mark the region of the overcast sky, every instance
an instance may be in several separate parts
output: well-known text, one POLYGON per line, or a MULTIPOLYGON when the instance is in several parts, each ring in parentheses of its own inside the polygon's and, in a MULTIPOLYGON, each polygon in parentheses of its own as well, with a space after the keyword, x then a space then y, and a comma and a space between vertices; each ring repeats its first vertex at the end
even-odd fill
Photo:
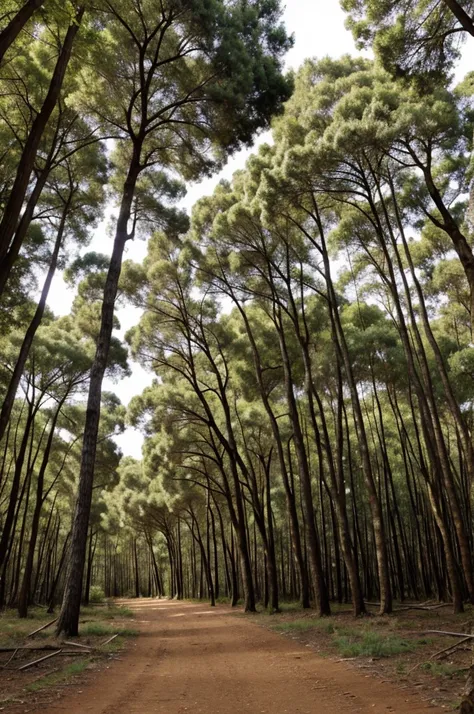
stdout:
MULTIPOLYGON (((284 18, 288 31, 294 34, 294 46, 287 56, 286 66, 295 69, 308 57, 339 56, 346 53, 356 54, 355 46, 351 35, 344 27, 345 16, 339 5, 339 0, 288 0, 284 14, 284 18)), ((198 198, 211 193, 216 183, 222 178, 230 178, 234 171, 243 167, 250 151, 246 150, 239 153, 232 158, 222 172, 211 179, 189 186, 186 198, 183 203, 189 210, 198 198)), ((106 381, 103 388, 115 392, 125 404, 151 382, 152 376, 146 372, 137 364, 132 363, 133 373, 131 377, 114 384, 106 381)), ((52 284, 48 304, 57 315, 69 314, 74 292, 67 289, 60 274, 52 284)), ((128 429, 117 440, 124 454, 140 458, 143 437, 137 430, 128 429)), ((103 253, 110 253, 112 240, 104 222, 98 228, 88 249, 103 253)), ((122 334, 139 321, 139 312, 131 308, 125 308, 118 311, 122 334)), ((146 241, 137 241, 128 244, 126 258, 141 261, 146 255, 146 241)), ((461 77, 473 68, 472 53, 466 52, 456 74, 461 77)))

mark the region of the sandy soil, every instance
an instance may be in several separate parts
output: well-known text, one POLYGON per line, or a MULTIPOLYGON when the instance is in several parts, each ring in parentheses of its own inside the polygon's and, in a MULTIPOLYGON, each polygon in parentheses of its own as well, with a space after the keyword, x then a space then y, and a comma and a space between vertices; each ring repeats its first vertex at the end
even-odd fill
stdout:
POLYGON ((214 609, 190 603, 142 600, 123 603, 137 612, 135 623, 142 633, 123 657, 80 688, 74 690, 48 709, 42 708, 42 714, 163 714, 280 714, 381 714, 389 712, 399 714, 439 713, 444 711, 421 701, 418 696, 399 689, 394 685, 353 670, 343 663, 332 662, 316 655, 307 648, 279 635, 257 626, 246 618, 230 613, 229 609, 220 607, 214 609))

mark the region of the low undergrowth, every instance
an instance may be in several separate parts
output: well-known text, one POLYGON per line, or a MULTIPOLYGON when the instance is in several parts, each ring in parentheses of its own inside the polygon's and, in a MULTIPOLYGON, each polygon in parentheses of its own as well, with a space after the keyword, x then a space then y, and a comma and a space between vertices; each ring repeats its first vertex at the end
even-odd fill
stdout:
POLYGON ((87 659, 82 659, 78 661, 70 663, 59 671, 46 676, 37 681, 32 682, 26 685, 25 690, 31 692, 37 692, 66 682, 73 677, 81 674, 92 664, 92 660, 89 658, 87 659))
POLYGON ((343 626, 329 618, 316 619, 308 617, 303 619, 297 619, 272 625, 271 628, 278 632, 287 633, 308 632, 312 631, 334 636, 331 642, 334 647, 342 657, 348 658, 359 657, 385 657, 413 651, 415 647, 427 641, 409 641, 396 635, 383 635, 371 629, 362 630, 343 626))
POLYGON ((118 633, 122 636, 129 637, 135 636, 139 633, 135 630, 130 628, 118 627, 114 625, 110 625, 99 622, 91 622, 83 625, 80 630, 80 634, 86 636, 101 636, 113 635, 118 633))
POLYGON ((330 619, 321 619, 317 620, 312 618, 306 618, 304 619, 298 619, 279 623, 271 626, 275 630, 281 632, 286 632, 290 633, 294 631, 298 631, 305 632, 313 629, 325 632, 332 635, 336 630, 336 626, 330 619))
MULTIPOLYGON (((118 621, 133 618, 134 614, 130 609, 125 607, 106 604, 102 606, 86 607, 81 608, 80 625, 80 636, 104 636, 119 633, 124 636, 134 636, 136 631, 127 627, 123 627, 118 621)), ((27 618, 18 618, 16 610, 8 609, 0 613, 0 647, 8 647, 22 642, 34 630, 51 621, 55 618, 43 608, 30 608, 27 618)), ((34 640, 50 640, 54 635, 54 625, 34 635, 34 640)))
POLYGON ((432 704, 441 705, 448 711, 453 710, 460 698, 466 675, 472 659, 472 648, 465 643, 456 648, 457 639, 439 635, 430 630, 439 631, 469 633, 474 625, 474 609, 468 605, 465 612, 454 616, 448 607, 438 607, 432 610, 408 609, 406 604, 395 603, 394 613, 389 616, 377 616, 374 610, 366 616, 354 618, 349 605, 332 605, 333 616, 320 618, 311 610, 303 610, 298 603, 283 603, 280 613, 270 613, 266 609, 251 618, 263 626, 312 648, 320 656, 347 661, 347 666, 362 668, 364 672, 392 680, 405 689, 414 689, 432 704))
POLYGON ((359 657, 387 657, 413 651, 417 644, 416 642, 410 642, 393 635, 384 636, 377 632, 370 631, 366 631, 362 633, 357 633, 350 635, 344 634, 335 638, 334 643, 341 655, 346 658, 359 657))
POLYGON ((25 703, 34 697, 36 702, 43 701, 48 702, 55 691, 62 691, 64 687, 82 679, 86 670, 95 668, 119 653, 125 645, 126 639, 139 633, 130 627, 130 619, 135 616, 131 609, 110 603, 82 607, 79 628, 80 636, 75 641, 73 637, 56 638, 54 624, 30 637, 33 631, 51 622, 55 616, 38 607, 31 608, 28 618, 19 619, 15 610, 6 610, 0 614, 0 646, 7 651, 0 652, 0 665, 8 675, 0 679, 0 709, 7 704, 25 703), (60 654, 34 664, 31 668, 21 671, 20 666, 32 663, 43 656, 58 650, 63 650, 60 654), (70 645, 74 641, 91 649, 70 645))

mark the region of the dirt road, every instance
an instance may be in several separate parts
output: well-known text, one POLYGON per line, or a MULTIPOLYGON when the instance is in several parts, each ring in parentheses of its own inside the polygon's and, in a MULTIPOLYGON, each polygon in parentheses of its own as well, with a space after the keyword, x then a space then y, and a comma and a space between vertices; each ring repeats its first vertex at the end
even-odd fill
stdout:
POLYGON ((420 714, 428 711, 434 714, 443 711, 420 701, 416 696, 350 668, 347 664, 333 662, 317 656, 307 648, 294 644, 291 640, 257 626, 247 619, 230 614, 226 608, 213 609, 188 603, 140 600, 125 603, 137 613, 136 622, 142 633, 127 653, 107 670, 96 675, 93 682, 42 713, 47 714, 198 714, 383 714, 420 714))

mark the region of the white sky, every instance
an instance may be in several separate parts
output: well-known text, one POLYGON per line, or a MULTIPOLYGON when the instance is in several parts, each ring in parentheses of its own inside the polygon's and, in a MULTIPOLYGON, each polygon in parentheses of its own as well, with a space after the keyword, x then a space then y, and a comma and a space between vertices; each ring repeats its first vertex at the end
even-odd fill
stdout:
MULTIPOLYGON (((295 69, 308 57, 323 57, 327 55, 338 57, 346 53, 356 54, 352 36, 344 27, 345 15, 339 5, 339 0, 288 0, 284 14, 284 20, 290 33, 294 34, 295 44, 287 56, 286 67, 295 69)), ((181 204, 189 210, 198 198, 210 194, 218 181, 222 178, 231 178, 234 171, 243 168, 250 151, 245 150, 232 157, 225 168, 215 177, 189 186, 187 196, 181 204)), ((108 381, 104 384, 104 388, 117 394, 124 404, 150 384, 152 375, 144 370, 139 364, 132 363, 133 375, 115 384, 108 381)), ((52 284, 48 304, 55 313, 60 315, 69 313, 74 293, 66 287, 61 275, 57 275, 52 284)), ((136 430, 130 428, 116 440, 125 455, 141 458, 142 435, 136 430)), ((111 253, 112 240, 106 230, 106 221, 98 227, 88 249, 104 253, 111 253)), ((138 322, 140 314, 135 308, 124 308, 117 311, 121 326, 121 335, 138 322)), ((137 241, 128 245, 125 258, 139 262, 146 256, 146 241, 137 241)), ((474 68, 473 52, 465 52, 456 73, 459 78, 474 68)))

